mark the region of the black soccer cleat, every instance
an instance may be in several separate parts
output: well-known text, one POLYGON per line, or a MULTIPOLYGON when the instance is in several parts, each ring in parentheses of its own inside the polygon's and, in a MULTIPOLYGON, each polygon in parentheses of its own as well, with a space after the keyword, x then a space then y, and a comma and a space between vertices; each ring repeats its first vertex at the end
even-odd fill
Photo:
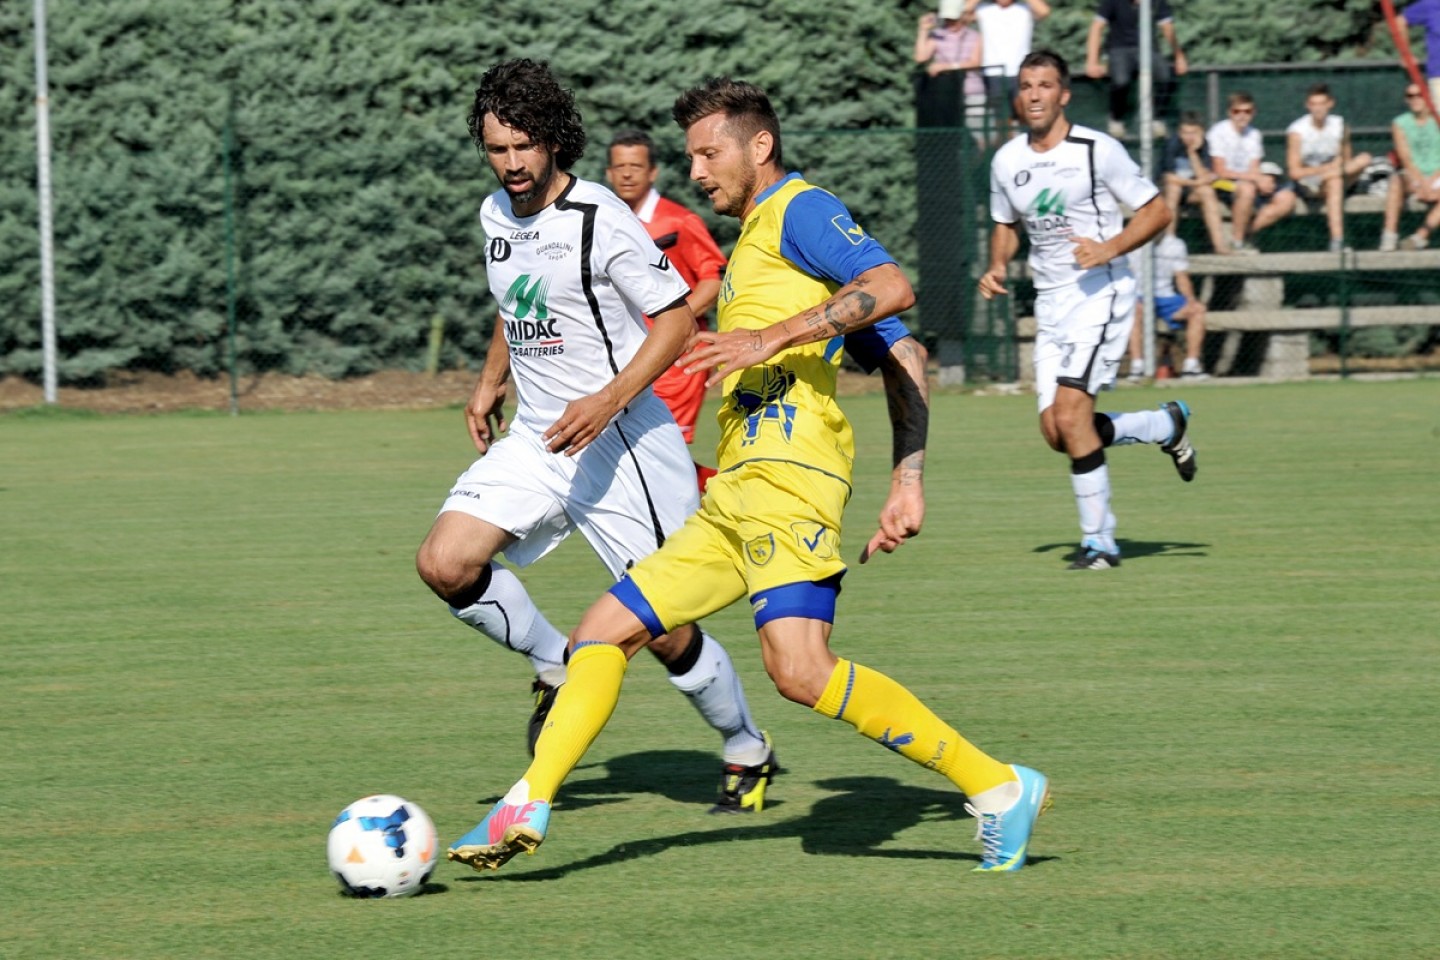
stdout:
POLYGON ((558 687, 547 684, 537 677, 532 684, 532 692, 535 696, 535 705, 529 720, 527 732, 527 745, 530 756, 534 756, 536 743, 544 727, 558 691, 558 687))
POLYGON ((1080 552, 1066 569, 1073 570, 1102 570, 1115 568, 1121 565, 1121 557, 1118 551, 1114 552, 1108 552, 1091 545, 1082 545, 1080 552))
POLYGON ((1161 409, 1168 413, 1174 425, 1172 437, 1166 444, 1162 444, 1160 449, 1171 457, 1182 481, 1189 482, 1193 480, 1198 470, 1198 465, 1195 451, 1188 438, 1188 421, 1191 416, 1188 406, 1182 401, 1172 401, 1161 404, 1161 409))
POLYGON ((766 760, 759 764, 751 766, 727 763, 722 766, 721 796, 709 812, 713 814, 733 814, 759 812, 763 810, 766 789, 770 781, 781 771, 769 735, 762 731, 762 735, 770 750, 766 760))

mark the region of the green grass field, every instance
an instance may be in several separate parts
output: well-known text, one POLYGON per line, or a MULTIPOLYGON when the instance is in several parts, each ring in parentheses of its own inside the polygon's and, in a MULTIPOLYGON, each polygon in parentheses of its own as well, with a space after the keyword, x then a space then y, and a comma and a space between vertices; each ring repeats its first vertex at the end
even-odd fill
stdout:
MULTIPOLYGON (((764 675, 744 605, 713 618, 787 767, 760 816, 710 818, 718 742, 645 654, 635 662, 616 716, 563 793, 541 852, 485 877, 442 863, 429 894, 402 902, 344 900, 324 867, 325 831, 343 805, 374 791, 417 800, 452 840, 525 768, 526 664, 453 621, 413 574, 412 556, 450 482, 472 457, 458 410, 129 418, 37 413, 0 416, 0 817, 0 958, 127 958, 779 958, 1415 958, 1440 956, 1440 751, 1436 751, 1440 597, 1440 383, 1421 381, 1196 388, 1190 392, 1201 475, 1187 487, 1154 447, 1110 451, 1125 566, 1102 574, 1063 570, 1078 533, 1064 460, 1042 446, 1030 397, 936 396, 924 534, 906 548, 849 572, 833 643, 837 651, 895 675, 984 748, 1048 772, 1057 804, 1035 834, 1030 867, 1012 876, 975 876, 974 828, 947 782, 777 696, 764 675)), ((870 533, 888 475, 889 442, 882 397, 849 400, 862 447, 845 551, 853 557, 870 533)), ((606 581, 578 539, 525 575, 540 605, 566 630, 606 581)), ((1139 388, 1104 398, 1106 409, 1147 407, 1170 395, 1139 388)))

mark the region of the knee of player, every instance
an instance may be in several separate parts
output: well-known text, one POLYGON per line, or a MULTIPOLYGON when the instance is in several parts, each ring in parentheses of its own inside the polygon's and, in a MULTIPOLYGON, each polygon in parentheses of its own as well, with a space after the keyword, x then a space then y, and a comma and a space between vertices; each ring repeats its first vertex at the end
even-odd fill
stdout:
POLYGON ((416 570, 421 579, 440 597, 454 606, 464 606, 468 604, 457 602, 463 595, 482 593, 490 578, 489 564, 485 564, 477 569, 473 565, 460 563, 456 557, 428 540, 416 554, 416 570))
POLYGON ((1055 436, 1051 444, 1052 448, 1063 452, 1066 446, 1065 438, 1072 437, 1086 426, 1093 423, 1093 411, 1088 409, 1067 407, 1057 408, 1055 412, 1053 432, 1055 436))
POLYGON ((1042 418, 1040 425, 1040 429, 1043 438, 1052 450, 1063 453, 1065 449, 1064 439, 1053 421, 1042 418))
POLYGON ((701 640, 698 627, 688 625, 650 639, 648 646, 650 651, 668 667, 677 664, 684 659, 692 660, 697 653, 701 640))
POLYGON ((831 670, 818 670, 807 664, 792 660, 772 665, 767 669, 777 691, 786 699, 804 706, 813 708, 823 694, 829 679, 831 670))

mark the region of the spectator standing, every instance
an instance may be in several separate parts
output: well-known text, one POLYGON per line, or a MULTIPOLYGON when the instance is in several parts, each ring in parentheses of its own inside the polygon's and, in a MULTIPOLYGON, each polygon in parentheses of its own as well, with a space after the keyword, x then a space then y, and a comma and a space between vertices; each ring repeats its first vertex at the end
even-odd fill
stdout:
MULTIPOLYGON (((701 217, 679 204, 660 195, 654 186, 659 172, 652 139, 641 130, 627 130, 616 134, 608 147, 606 177, 613 191, 623 200, 643 223, 648 234, 691 289, 687 301, 700 329, 707 329, 706 316, 716 303, 727 262, 701 217)), ((687 444, 693 444, 696 423, 706 396, 705 375, 689 374, 671 365, 651 386, 654 392, 672 412, 687 444)), ((715 468, 695 463, 700 491, 704 490, 715 468)))
MULTIPOLYGON (((1165 234, 1154 244, 1155 261, 1154 282, 1157 321, 1173 334, 1185 329, 1185 357, 1181 371, 1182 378, 1192 380, 1208 379, 1200 358, 1204 340, 1206 308, 1197 296, 1189 273, 1188 247, 1177 235, 1165 234)), ((1133 383, 1145 376, 1143 356, 1143 303, 1137 303, 1136 321, 1132 328, 1130 340, 1130 362, 1128 378, 1133 383)))
POLYGON ((980 33, 973 28, 975 11, 965 7, 964 0, 942 0, 938 14, 926 13, 920 17, 915 44, 914 61, 924 66, 928 75, 934 77, 953 71, 965 71, 962 82, 965 126, 983 135, 985 124, 986 88, 981 72, 983 43, 980 33))
POLYGON ((1426 49, 1426 73, 1431 101, 1440 109, 1440 0, 1418 0, 1405 8, 1397 18, 1401 31, 1408 31, 1408 26, 1421 26, 1424 30, 1426 49))
POLYGON ((1344 247, 1343 209, 1346 191, 1373 159, 1369 153, 1352 154, 1348 129, 1342 117, 1332 113, 1335 101, 1327 85, 1322 83, 1310 87, 1305 103, 1307 113, 1290 124, 1287 130, 1287 176, 1296 183, 1297 192, 1306 199, 1322 201, 1325 209, 1330 236, 1330 250, 1337 253, 1344 247))
POLYGON ((1253 124, 1256 113, 1255 99, 1249 92, 1235 91, 1228 98, 1228 118, 1213 125, 1205 136, 1218 179, 1214 185, 1221 199, 1232 206, 1232 251, 1238 253, 1256 253, 1254 246, 1247 243, 1248 238, 1293 212, 1296 200, 1293 189, 1284 179, 1284 171, 1273 164, 1262 170, 1264 151, 1262 134, 1253 124))
MULTIPOLYGON (((1130 94, 1139 70, 1139 19, 1138 0, 1101 0, 1087 38, 1086 76, 1097 79, 1105 76, 1106 70, 1100 61, 1103 37, 1110 81, 1108 133, 1118 139, 1127 135, 1124 120, 1130 109, 1130 94)), ((1152 57, 1152 71, 1155 87, 1154 135, 1165 137, 1178 76, 1184 75, 1188 69, 1188 63, 1179 43, 1168 0, 1156 0, 1152 8, 1155 27, 1168 46, 1170 57, 1161 56, 1159 43, 1154 46, 1156 55, 1152 57)))
POLYGON ((1047 0, 966 0, 965 10, 974 12, 982 40, 982 58, 987 96, 994 108, 997 122, 1007 134, 1015 115, 1015 98, 1018 92, 1018 76, 1021 62, 1031 51, 1035 24, 1050 15, 1051 8, 1047 0))
POLYGON ((1380 246, 1381 251, 1393 251, 1397 248, 1399 219, 1407 196, 1413 196, 1430 206, 1421 226, 1405 243, 1407 249, 1423 249, 1428 245, 1430 233, 1440 226, 1440 129, 1434 116, 1430 114, 1420 87, 1412 83, 1407 85, 1405 92, 1407 110, 1392 121, 1392 134, 1397 162, 1397 173, 1392 180, 1388 193, 1380 246))
POLYGON ((1213 249, 1217 254, 1230 254, 1231 250, 1224 233, 1219 199, 1214 186, 1216 180, 1201 118, 1197 113, 1187 112, 1181 117, 1176 134, 1167 141, 1163 149, 1160 169, 1164 197, 1173 217, 1166 234, 1175 235, 1181 203, 1200 206, 1213 249))

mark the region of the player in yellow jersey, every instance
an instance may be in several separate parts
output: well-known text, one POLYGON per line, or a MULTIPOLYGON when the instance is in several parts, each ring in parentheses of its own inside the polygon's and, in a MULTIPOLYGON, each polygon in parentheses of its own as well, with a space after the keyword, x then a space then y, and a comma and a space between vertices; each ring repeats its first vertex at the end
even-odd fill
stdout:
MULTIPOLYGON (((533 764, 483 821, 449 848, 450 859, 491 870, 545 840, 553 797, 615 709, 628 660, 653 636, 708 615, 748 595, 766 668, 782 695, 830 718, 843 720, 871 739, 948 778, 966 794, 983 843, 979 871, 1007 871, 1023 867, 1034 822, 1048 802, 1048 781, 1038 771, 999 762, 965 740, 901 685, 885 675, 834 655, 828 646, 844 564, 839 552, 840 519, 850 491, 853 433, 834 396, 842 339, 912 305, 912 287, 886 250, 858 226, 838 199, 783 170, 779 122, 763 90, 722 77, 679 96, 673 116, 685 132, 692 177, 705 190, 715 210, 744 222, 721 289, 717 332, 697 332, 679 363, 687 371, 716 370, 710 380, 724 382, 718 467, 697 514, 589 609, 570 638, 569 674, 538 740, 533 764)), ((883 523, 865 550, 893 550, 901 539, 883 523)))

